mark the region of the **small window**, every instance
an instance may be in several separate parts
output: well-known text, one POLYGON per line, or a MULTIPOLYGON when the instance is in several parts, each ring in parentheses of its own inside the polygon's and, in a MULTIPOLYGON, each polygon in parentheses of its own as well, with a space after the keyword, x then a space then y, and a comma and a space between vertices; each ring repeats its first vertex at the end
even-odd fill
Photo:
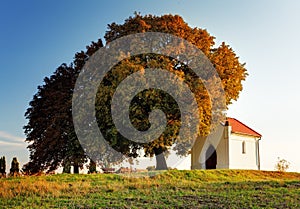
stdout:
POLYGON ((242 143, 242 154, 246 154, 246 144, 244 140, 242 143))

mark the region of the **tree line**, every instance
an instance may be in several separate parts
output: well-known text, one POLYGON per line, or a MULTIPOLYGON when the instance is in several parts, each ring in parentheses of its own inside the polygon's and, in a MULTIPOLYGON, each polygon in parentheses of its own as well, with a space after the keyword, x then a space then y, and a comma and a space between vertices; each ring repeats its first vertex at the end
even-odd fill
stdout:
MULTIPOLYGON (((10 171, 8 175, 9 176, 19 176, 20 174, 19 162, 18 161, 16 157, 15 157, 12 159, 10 171)), ((6 171, 6 161, 5 156, 4 156, 0 158, 0 179, 1 177, 5 177, 7 176, 6 171)))

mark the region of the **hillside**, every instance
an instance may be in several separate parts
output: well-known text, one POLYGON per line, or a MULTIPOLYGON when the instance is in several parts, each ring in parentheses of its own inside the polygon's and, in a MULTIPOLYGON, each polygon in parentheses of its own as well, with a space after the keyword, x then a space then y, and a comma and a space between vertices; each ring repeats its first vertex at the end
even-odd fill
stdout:
POLYGON ((233 170, 208 170, 180 171, 172 170, 155 176, 138 178, 109 174, 75 175, 68 175, 64 174, 45 176, 38 176, 24 177, 0 179, 0 208, 148 208, 258 208, 262 207, 273 208, 300 208, 300 173, 285 173, 261 171, 233 170))

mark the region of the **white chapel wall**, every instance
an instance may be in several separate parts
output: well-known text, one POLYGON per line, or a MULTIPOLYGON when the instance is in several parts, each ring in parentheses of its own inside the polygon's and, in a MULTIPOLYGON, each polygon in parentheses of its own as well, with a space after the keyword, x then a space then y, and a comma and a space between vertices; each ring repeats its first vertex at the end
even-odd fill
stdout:
POLYGON ((232 134, 230 135, 229 144, 229 168, 232 169, 258 169, 257 160, 256 141, 255 137, 248 136, 244 135, 232 134), (245 143, 245 152, 244 154, 242 148, 243 146, 243 140, 245 143))

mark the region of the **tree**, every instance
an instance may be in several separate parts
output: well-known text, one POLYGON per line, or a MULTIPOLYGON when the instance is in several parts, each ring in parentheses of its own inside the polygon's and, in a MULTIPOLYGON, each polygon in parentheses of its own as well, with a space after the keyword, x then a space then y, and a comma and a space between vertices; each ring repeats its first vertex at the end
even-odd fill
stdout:
MULTIPOLYGON (((149 113, 155 109, 162 109, 166 115, 168 125, 162 135, 158 138, 150 143, 142 143, 128 142, 128 140, 119 134, 113 122, 110 109, 112 97, 117 87, 125 78, 134 73, 147 68, 162 68, 179 75, 184 82, 188 84, 190 88, 196 96, 198 106, 200 107, 199 116, 199 125, 198 135, 205 136, 209 134, 212 116, 210 98, 203 84, 191 70, 188 65, 179 61, 174 58, 155 54, 140 54, 123 60, 110 71, 105 77, 100 85, 97 97, 97 110, 98 124, 109 142, 114 145, 122 144, 124 146, 116 146, 119 151, 134 157, 138 156, 138 150, 144 149, 145 156, 156 156, 156 169, 167 169, 167 165, 163 154, 175 143, 180 127, 181 116, 179 108, 169 95, 163 92, 153 89, 148 89, 140 93, 133 98, 130 108, 130 116, 131 122, 135 128, 141 131, 146 130, 150 127, 149 118, 149 113), (103 125, 103 121, 107 122, 103 125)), ((240 63, 238 58, 232 49, 223 42, 220 47, 214 48, 214 37, 210 35, 207 31, 199 28, 191 28, 179 15, 164 15, 159 17, 150 15, 142 16, 137 14, 133 17, 126 19, 124 24, 119 24, 113 23, 108 26, 108 30, 105 35, 106 43, 109 44, 115 40, 130 34, 149 32, 162 32, 174 35, 183 38, 198 47, 209 59, 216 69, 220 77, 225 94, 226 100, 226 105, 231 104, 232 100, 236 100, 242 88, 242 81, 247 77, 247 72, 245 68, 245 64, 240 63)), ((183 155, 187 154, 187 150, 179 146, 174 146, 177 153, 183 155)), ((168 50, 178 50, 173 48, 168 48, 168 50)), ((214 80, 209 81, 213 86, 214 80)), ((161 42, 158 44, 166 44, 161 42)))
POLYGON ((93 42, 87 47, 86 51, 76 53, 73 63, 69 65, 63 64, 57 68, 53 75, 44 78, 44 84, 38 87, 38 91, 34 96, 25 114, 26 119, 28 119, 28 124, 24 128, 26 136, 26 141, 29 143, 28 148, 30 152, 30 162, 24 165, 23 169, 25 173, 32 174, 42 171, 50 172, 56 169, 60 166, 63 166, 63 173, 71 173, 71 165, 74 169, 74 173, 79 173, 79 168, 82 168, 84 163, 88 162, 88 157, 82 147, 78 139, 74 129, 72 114, 72 99, 75 83, 78 75, 85 63, 93 53, 103 46, 102 42, 99 38, 98 42, 93 42))
MULTIPOLYGON (((165 69, 179 76, 181 81, 185 82, 196 96, 199 112, 193 114, 199 115, 199 125, 198 135, 204 136, 209 133, 212 118, 210 97, 204 86, 186 63, 180 61, 175 58, 156 54, 141 54, 124 59, 112 68, 105 76, 100 85, 97 93, 95 106, 98 125, 104 137, 111 147, 129 158, 135 158, 141 155, 140 150, 144 150, 145 156, 156 157, 157 162, 156 169, 167 169, 164 154, 174 143, 178 142, 178 134, 181 126, 182 114, 175 100, 168 93, 155 89, 146 89, 135 96, 131 102, 130 111, 130 121, 136 129, 141 131, 146 130, 151 126, 149 118, 151 112, 156 109, 161 109, 166 115, 167 125, 163 134, 153 141, 148 143, 142 143, 131 141, 118 132, 111 115, 111 104, 112 97, 117 87, 123 79, 136 72, 143 74, 143 69, 150 68, 158 68, 165 69)), ((28 147, 30 151, 30 161, 24 168, 35 172, 41 170, 54 170, 61 165, 66 167, 65 171, 69 172, 68 168, 70 164, 74 166, 74 173, 86 162, 88 157, 79 142, 75 132, 72 117, 72 96, 76 79, 86 63, 97 50, 104 46, 100 39, 87 47, 87 50, 76 53, 73 63, 69 66, 65 64, 61 65, 50 78, 46 77, 43 86, 38 86, 38 91, 31 102, 25 115, 29 122, 25 127, 26 141, 30 143, 28 147)), ((124 24, 113 23, 108 26, 108 30, 105 35, 106 45, 117 39, 130 34, 149 32, 159 32, 168 33, 183 38, 198 47, 210 60, 219 74, 226 95, 226 105, 237 99, 242 87, 241 83, 247 76, 246 70, 230 47, 224 43, 220 47, 214 48, 214 38, 205 30, 198 28, 191 28, 179 15, 164 15, 159 17, 150 15, 142 16, 137 14, 133 17, 129 17, 124 24)), ((122 158, 115 159, 104 151, 97 161, 109 163, 119 162, 122 158)), ((174 147, 178 154, 184 155, 188 152, 183 145, 174 147)), ((166 50, 176 51, 176 48, 167 48, 166 50)), ((91 145, 90 149, 99 149, 91 145)), ((213 85, 213 78, 208 82, 213 85)), ((162 40, 162 44, 168 40, 162 40)))
POLYGON ((19 163, 16 157, 14 157, 11 163, 10 174, 10 176, 18 176, 20 171, 19 167, 19 163))
POLYGON ((25 165, 25 170, 29 168, 33 173, 42 170, 46 170, 50 171, 54 170, 61 164, 65 165, 71 162, 74 167, 74 169, 84 163, 86 157, 77 139, 72 126, 72 117, 71 108, 72 91, 76 78, 76 70, 71 66, 64 64, 62 64, 49 79, 47 76, 44 80, 45 84, 38 87, 38 92, 30 103, 30 107, 25 114, 26 117, 29 121, 25 127, 26 141, 32 144, 28 146, 30 153, 30 158, 31 164, 25 165))
POLYGON ((69 66, 63 64, 55 71, 53 75, 44 79, 44 85, 38 87, 38 91, 34 96, 25 114, 26 119, 28 119, 28 124, 24 126, 26 137, 26 141, 31 144, 28 146, 30 153, 30 162, 24 166, 24 171, 28 170, 31 173, 36 173, 43 170, 52 171, 56 169, 60 166, 64 166, 64 172, 69 173, 72 164, 74 168, 74 173, 79 173, 79 167, 83 166, 87 159, 87 157, 78 140, 73 126, 72 113, 72 94, 77 77, 82 67, 90 55, 99 48, 103 46, 101 39, 97 42, 93 42, 88 48, 87 52, 82 51, 76 54, 73 64, 69 66))
POLYGON ((1 176, 4 177, 6 176, 6 163, 5 156, 4 156, 0 158, 0 178, 1 176))
POLYGON ((288 170, 290 165, 290 161, 289 163, 288 161, 284 159, 280 159, 278 156, 278 160, 275 166, 275 170, 279 171, 280 172, 284 172, 288 170))

